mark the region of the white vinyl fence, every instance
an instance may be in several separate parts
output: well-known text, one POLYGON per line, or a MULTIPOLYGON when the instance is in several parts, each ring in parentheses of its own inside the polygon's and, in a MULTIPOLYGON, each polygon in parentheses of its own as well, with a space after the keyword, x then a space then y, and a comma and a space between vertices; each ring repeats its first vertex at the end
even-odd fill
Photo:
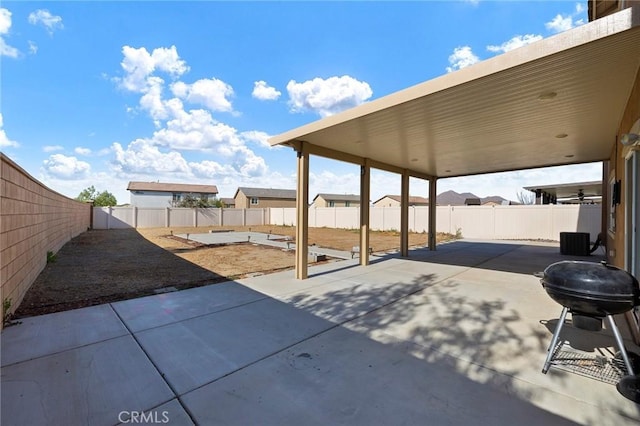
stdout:
POLYGON ((268 209, 232 209, 210 208, 149 208, 127 207, 95 207, 93 211, 93 229, 149 228, 154 227, 200 227, 246 225, 260 225, 269 224, 268 218, 269 214, 268 209))
MULTIPOLYGON (((537 239, 558 241, 560 232, 589 232, 593 242, 601 231, 601 205, 552 205, 499 206, 436 206, 436 231, 453 234, 459 233, 465 238, 495 239, 537 239)), ((321 227, 355 229, 359 227, 359 208, 353 207, 309 208, 309 227, 321 227)), ((370 226, 372 230, 400 230, 400 208, 396 207, 370 208, 370 226)), ((426 232, 428 228, 428 207, 409 207, 409 229, 414 232, 426 232)), ((294 208, 270 208, 270 224, 296 226, 296 216, 294 208)))
MULTIPOLYGON (((558 241, 560 232, 589 232, 593 242, 601 229, 601 205, 524 205, 520 206, 437 206, 436 211, 436 231, 452 234, 460 233, 465 238, 496 239, 537 239, 558 241)), ((197 227, 259 225, 266 224, 296 226, 296 213, 294 208, 242 209, 198 208, 167 208, 103 207, 93 209, 93 229, 104 229, 167 227, 197 227)), ((309 227, 359 229, 359 207, 322 207, 309 209, 309 227)), ((400 230, 400 208, 396 207, 370 208, 370 226, 372 230, 400 230)), ((409 207, 409 230, 415 232, 428 232, 428 207, 409 207)))

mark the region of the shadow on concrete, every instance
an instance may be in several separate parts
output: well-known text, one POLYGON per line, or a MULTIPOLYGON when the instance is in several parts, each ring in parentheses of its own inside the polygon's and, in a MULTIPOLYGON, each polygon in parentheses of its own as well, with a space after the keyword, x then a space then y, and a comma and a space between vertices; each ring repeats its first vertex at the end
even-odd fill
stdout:
MULTIPOLYGON (((546 245, 525 244, 516 242, 500 241, 493 242, 464 240, 458 240, 437 245, 437 250, 431 251, 423 247, 411 249, 407 259, 420 262, 469 267, 524 274, 531 274, 542 271, 551 264, 563 260, 579 260, 593 262, 599 262, 605 259, 598 251, 589 256, 570 256, 560 254, 559 247, 546 245)), ((398 253, 388 253, 371 260, 372 264, 392 258, 402 258, 398 253)))
POLYGON ((528 390, 514 385, 516 368, 496 373, 491 364, 505 340, 518 356, 526 356, 526 343, 509 325, 519 319, 518 314, 498 300, 478 301, 451 293, 456 284, 436 283, 436 275, 425 274, 409 282, 399 281, 375 287, 361 285, 318 293, 314 291, 303 292, 288 299, 287 304, 335 323, 325 331, 180 397, 198 422, 204 424, 249 424, 260 419, 271 424, 304 420, 305 424, 427 424, 448 425, 471 424, 511 425, 516 424, 578 424, 537 407, 529 401, 544 389, 528 390), (210 409, 212 400, 228 412, 222 413, 210 409), (425 318, 424 313, 432 309, 438 310, 437 318, 425 318), (406 328, 404 335, 394 328, 406 328))

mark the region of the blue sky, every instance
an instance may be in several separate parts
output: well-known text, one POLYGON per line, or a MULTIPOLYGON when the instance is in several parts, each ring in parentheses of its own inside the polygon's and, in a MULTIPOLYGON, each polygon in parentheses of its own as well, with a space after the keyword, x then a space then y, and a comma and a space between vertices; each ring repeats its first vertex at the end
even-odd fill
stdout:
MULTIPOLYGON (((295 189, 295 153, 289 148, 269 147, 266 140, 271 136, 461 68, 587 22, 586 1, 294 2, 127 2, 53 2, 3 1, 0 7, 1 100, 0 107, 0 149, 35 178, 64 195, 74 197, 90 185, 113 193, 121 204, 129 201, 128 181, 217 184, 221 197, 232 197, 239 186, 295 189)), ((438 193, 451 189, 483 196, 498 195, 514 201, 524 186, 602 179, 600 163, 439 180, 438 193)), ((358 167, 312 156, 309 193, 359 193, 358 167)), ((372 174, 371 200, 400 192, 400 176, 375 170, 372 174)), ((427 183, 412 179, 411 194, 427 196, 427 183)))

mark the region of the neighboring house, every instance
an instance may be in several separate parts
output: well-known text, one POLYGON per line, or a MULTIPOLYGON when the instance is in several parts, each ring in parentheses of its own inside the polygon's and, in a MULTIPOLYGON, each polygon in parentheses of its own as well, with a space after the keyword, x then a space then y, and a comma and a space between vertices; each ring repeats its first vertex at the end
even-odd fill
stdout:
POLYGON ((597 204, 602 203, 603 188, 602 181, 590 181, 588 182, 581 182, 536 186, 523 187, 524 189, 535 194, 535 204, 597 204))
POLYGON ((468 206, 479 206, 483 203, 481 203, 481 199, 476 197, 465 198, 464 204, 468 206))
POLYGON ((437 204, 443 206, 447 205, 452 206, 477 205, 510 205, 516 204, 499 196, 479 197, 472 193, 458 193, 452 190, 450 190, 437 195, 437 204))
POLYGON ((233 198, 220 198, 221 203, 223 208, 235 208, 235 199, 233 198))
POLYGON ((148 182, 129 182, 127 189, 130 193, 130 205, 137 207, 160 207, 164 208, 174 206, 181 201, 188 195, 208 201, 215 201, 218 193, 218 188, 214 185, 182 184, 174 183, 148 182))
POLYGON ((358 207, 360 204, 360 196, 352 194, 333 194, 319 193, 313 200, 311 207, 358 207))
MULTIPOLYGON (((374 207, 400 207, 401 203, 401 195, 386 195, 372 203, 374 207)), ((409 196, 409 206, 428 206, 429 203, 427 198, 422 197, 418 196, 409 196)))
POLYGON ((258 208, 281 207, 296 207, 296 190, 263 188, 257 188, 239 187, 236 192, 234 197, 235 201, 235 208, 258 208))

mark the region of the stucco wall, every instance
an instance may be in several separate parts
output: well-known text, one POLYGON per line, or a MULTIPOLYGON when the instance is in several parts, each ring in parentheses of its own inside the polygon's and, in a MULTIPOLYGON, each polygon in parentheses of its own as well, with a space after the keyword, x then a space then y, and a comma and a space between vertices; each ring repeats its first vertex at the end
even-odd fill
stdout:
POLYGON ((56 253, 66 242, 88 229, 91 223, 91 205, 70 199, 48 188, 32 177, 14 162, 0 152, 1 169, 0 178, 0 297, 1 301, 12 300, 9 312, 13 312, 21 302, 26 292, 46 265, 48 251, 56 253))
MULTIPOLYGON (((621 194, 621 203, 616 206, 615 216, 616 220, 616 225, 614 233, 607 232, 608 236, 608 261, 612 264, 619 267, 624 268, 625 254, 625 219, 626 201, 624 195, 626 193, 628 183, 625 179, 625 158, 631 148, 625 147, 618 141, 616 146, 612 147, 611 157, 609 163, 609 175, 607 179, 614 178, 622 181, 621 194)), ((621 135, 628 133, 633 125, 640 117, 640 69, 636 75, 635 83, 628 101, 625 110, 619 129, 617 139, 619 140, 621 135)), ((608 212, 608 208, 602 212, 605 216, 608 212)), ((605 206, 609 207, 609 201, 605 206)), ((607 199, 610 200, 609 193, 607 199)))

